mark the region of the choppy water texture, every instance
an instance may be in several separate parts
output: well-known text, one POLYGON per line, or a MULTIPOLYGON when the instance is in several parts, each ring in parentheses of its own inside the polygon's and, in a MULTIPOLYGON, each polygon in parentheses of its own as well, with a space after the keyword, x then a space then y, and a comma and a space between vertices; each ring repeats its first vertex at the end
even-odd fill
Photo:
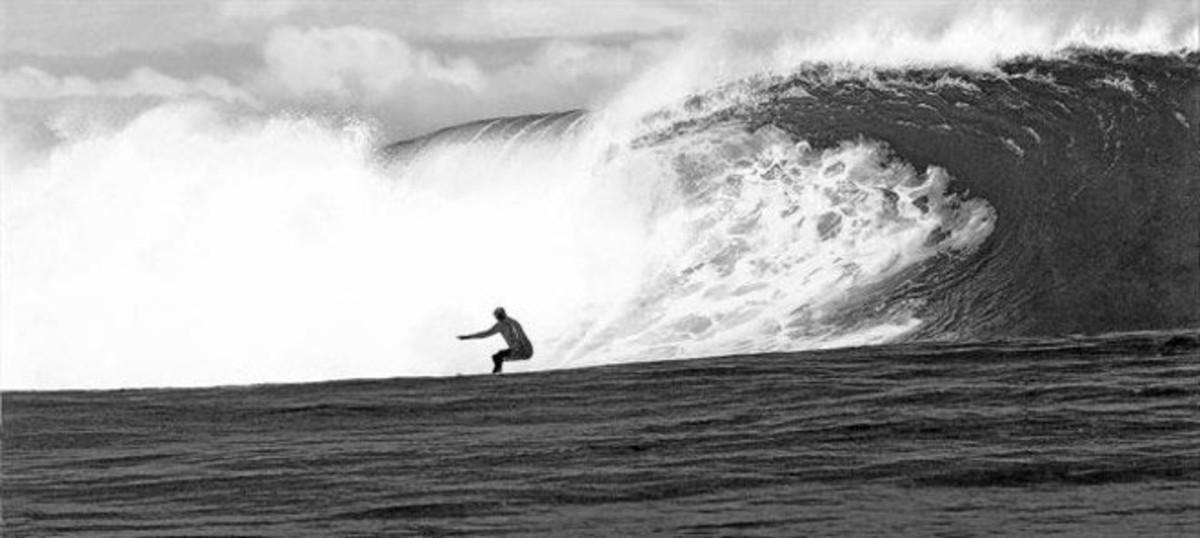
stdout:
POLYGON ((3 398, 3 527, 5 536, 229 534, 294 536, 350 533, 596 535, 720 535, 971 534, 1188 535, 1200 529, 1200 333, 1131 333, 1097 338, 1024 340, 987 344, 918 344, 623 365, 514 375, 379 380, 182 390, 4 393, 3 398))

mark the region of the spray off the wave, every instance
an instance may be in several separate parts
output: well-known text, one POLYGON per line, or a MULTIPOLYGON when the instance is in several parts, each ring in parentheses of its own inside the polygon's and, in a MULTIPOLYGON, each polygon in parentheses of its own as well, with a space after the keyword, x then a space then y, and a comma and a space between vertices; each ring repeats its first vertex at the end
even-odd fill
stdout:
POLYGON ((520 177, 504 177, 484 168, 459 177, 393 178, 375 165, 373 141, 361 127, 334 127, 306 119, 236 120, 205 104, 170 105, 148 112, 117 132, 60 148, 42 164, 22 170, 6 186, 3 266, 5 281, 3 348, 6 386, 112 387, 294 381, 363 376, 452 374, 472 371, 474 352, 451 344, 454 329, 477 324, 477 314, 504 302, 547 333, 560 313, 574 311, 591 295, 607 294, 600 273, 613 277, 636 243, 615 214, 602 230, 586 230, 587 213, 604 210, 593 202, 581 207, 569 183, 538 180, 547 168, 526 167, 520 177))

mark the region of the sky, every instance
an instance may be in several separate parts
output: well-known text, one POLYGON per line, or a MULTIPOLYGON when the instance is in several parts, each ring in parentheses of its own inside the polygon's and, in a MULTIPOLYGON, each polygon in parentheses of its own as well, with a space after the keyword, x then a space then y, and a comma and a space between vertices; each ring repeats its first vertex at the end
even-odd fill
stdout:
POLYGON ((1198 15, 1195 0, 1133 1, 844 1, 512 0, 341 0, 158 0, 3 0, 0 4, 0 88, 6 124, 27 139, 54 138, 53 130, 101 116, 125 116, 164 100, 194 97, 219 101, 257 111, 314 110, 371 118, 387 137, 408 137, 449 125, 487 117, 593 107, 652 69, 678 60, 679 51, 707 39, 734 43, 758 57, 809 59, 813 50, 835 59, 843 52, 863 57, 920 54, 920 44, 896 36, 902 33, 925 38, 961 34, 952 45, 959 51, 964 40, 988 59, 995 51, 1052 38, 1026 31, 1034 25, 1059 38, 1077 26, 1092 34, 1118 29, 1137 39, 1186 41, 1198 15), (780 54, 781 44, 804 44, 780 54), (965 17, 985 24, 957 25, 965 17), (42 126, 51 115, 59 127, 42 126))
POLYGON ((397 136, 410 136, 439 127, 483 117, 577 108, 608 92, 662 54, 701 15, 713 9, 706 5, 645 4, 617 1, 570 3, 548 2, 450 2, 186 1, 150 2, 144 1, 42 2, 5 0, 0 89, 6 101, 40 102, 101 99, 128 104, 194 95, 260 109, 313 108, 371 115, 397 136))

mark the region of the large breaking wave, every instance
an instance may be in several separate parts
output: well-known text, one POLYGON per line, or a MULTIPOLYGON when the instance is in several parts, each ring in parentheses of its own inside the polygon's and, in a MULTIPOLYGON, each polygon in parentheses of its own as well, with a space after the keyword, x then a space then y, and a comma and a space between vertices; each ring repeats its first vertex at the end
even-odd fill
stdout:
MULTIPOLYGON (((605 129, 606 118, 579 113, 504 119, 467 125, 387 148, 400 178, 529 176, 543 182, 583 181, 595 188, 635 193, 641 251, 636 282, 589 313, 557 337, 554 354, 570 362, 601 362, 868 344, 899 339, 978 339, 1193 326, 1200 320, 1198 252, 1197 55, 1142 55, 1078 50, 1056 59, 1018 58, 985 72, 943 68, 866 70, 818 64, 791 75, 752 78, 721 87, 644 118, 631 141, 614 140, 605 129), (565 152, 576 169, 542 168, 565 152)), ((560 200, 534 197, 512 207, 516 210, 560 200)))
MULTIPOLYGON (((510 257, 503 254, 495 261, 537 274, 542 256, 521 252, 528 237, 518 232, 506 237, 509 219, 546 204, 589 213, 583 221, 540 224, 572 226, 583 232, 578 239, 591 251, 637 247, 611 262, 622 267, 619 286, 573 311, 558 312, 558 318, 571 321, 553 332, 552 355, 566 363, 678 357, 879 342, 902 335, 921 325, 913 302, 846 319, 837 314, 892 278, 939 256, 960 257, 976 250, 992 231, 996 213, 986 201, 950 193, 951 178, 942 168, 914 169, 878 141, 855 137, 820 151, 773 125, 750 125, 739 119, 723 119, 682 129, 673 123, 668 132, 649 131, 621 145, 607 138, 600 119, 574 114, 498 120, 452 129, 431 137, 390 147, 389 155, 401 180, 516 182, 521 178, 542 185, 542 191, 516 201, 497 200, 496 230, 483 234, 482 240, 516 243, 510 257), (554 194, 557 188, 582 193, 576 197, 554 194)), ((606 269, 590 278, 608 280, 614 275, 606 269)))
POLYGON ((965 340, 1190 326, 1199 323, 1200 55, 1077 51, 1056 58, 1019 58, 982 71, 947 68, 872 69, 812 64, 785 75, 758 75, 714 88, 630 120, 606 109, 480 121, 387 146, 379 153, 362 127, 301 118, 233 119, 205 104, 168 105, 142 115, 117 132, 85 138, 5 181, 1 337, 6 387, 193 385, 484 371, 489 344, 461 344, 452 335, 485 327, 492 307, 502 304, 530 330, 540 354, 519 369, 920 340, 965 340))

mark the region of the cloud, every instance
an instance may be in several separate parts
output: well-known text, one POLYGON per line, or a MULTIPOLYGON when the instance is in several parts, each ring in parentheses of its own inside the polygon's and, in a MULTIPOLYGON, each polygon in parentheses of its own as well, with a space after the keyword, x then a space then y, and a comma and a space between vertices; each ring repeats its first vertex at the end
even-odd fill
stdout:
POLYGON ((136 111, 164 100, 202 98, 252 106, 263 113, 284 109, 309 113, 352 113, 379 120, 386 136, 412 136, 445 126, 482 118, 588 107, 618 90, 632 75, 663 56, 674 40, 627 37, 619 40, 565 39, 514 42, 477 49, 436 44, 415 44, 383 29, 358 26, 300 28, 291 25, 277 28, 267 35, 256 53, 238 53, 248 58, 242 66, 216 75, 210 71, 221 65, 197 65, 193 78, 166 75, 156 68, 163 57, 176 69, 180 58, 143 55, 123 68, 128 71, 90 69, 87 64, 63 65, 54 70, 35 63, 0 73, 0 100, 22 100, 21 110, 11 107, 13 113, 32 125, 47 125, 64 113, 57 100, 71 99, 70 107, 119 110, 117 121, 107 115, 71 113, 70 130, 51 126, 57 138, 72 138, 62 132, 91 132, 73 125, 118 124, 136 111), (30 100, 43 104, 31 107, 30 100))
POLYGON ((441 43, 415 44, 383 29, 358 26, 303 28, 289 26, 275 29, 262 46, 262 67, 247 84, 260 98, 278 105, 314 110, 352 111, 381 121, 385 136, 412 136, 450 125, 485 118, 587 107, 612 94, 639 70, 662 57, 675 41, 629 37, 604 43, 588 39, 553 39, 538 43, 520 42, 521 49, 505 49, 502 43, 485 50, 461 49, 441 43))
POLYGON ((514 96, 535 97, 541 103, 563 101, 565 106, 583 106, 614 90, 644 68, 660 60, 672 49, 676 42, 667 39, 634 41, 622 44, 599 44, 583 40, 554 39, 545 43, 520 62, 504 67, 492 75, 493 85, 514 96))
POLYGON ((234 20, 256 20, 269 21, 279 19, 296 11, 303 6, 297 0, 227 0, 220 3, 218 7, 218 13, 222 18, 234 20))
MULTIPOLYGON (((481 40, 511 38, 580 38, 611 34, 655 34, 681 30, 694 25, 709 11, 703 3, 694 5, 638 0, 598 0, 567 2, 555 0, 505 0, 501 1, 445 3, 445 10, 437 14, 440 24, 428 28, 436 28, 437 34, 465 40, 481 40)), ((409 32, 421 32, 420 28, 412 27, 409 32)))
POLYGON ((683 30, 714 11, 704 3, 682 3, 672 0, 522 0, 352 1, 282 0, 204 0, 172 3, 166 8, 158 2, 5 2, 3 9, 3 50, 40 54, 101 56, 121 51, 158 51, 178 49, 196 42, 227 44, 258 43, 268 34, 273 24, 338 27, 367 24, 387 30, 403 39, 477 43, 510 39, 586 38, 604 35, 654 35, 683 30))
POLYGON ((639 59, 638 55, 631 47, 595 45, 579 41, 553 40, 538 50, 528 65, 535 71, 540 71, 545 76, 563 80, 572 80, 580 78, 607 77, 628 75, 634 68, 639 59))
POLYGON ((292 27, 278 28, 269 37, 263 49, 265 68, 260 80, 267 90, 287 97, 300 98, 332 98, 342 100, 381 100, 409 92, 428 92, 479 93, 486 88, 486 78, 477 65, 466 57, 449 57, 412 46, 390 33, 370 28, 350 26, 334 28, 312 28, 303 30, 292 27))
POLYGON ((87 97, 114 98, 152 97, 167 98, 204 97, 234 103, 257 105, 258 101, 254 96, 225 79, 212 76, 202 76, 189 80, 175 78, 146 67, 135 68, 125 78, 96 80, 78 75, 57 76, 30 66, 24 66, 0 73, 0 98, 38 100, 87 97))

